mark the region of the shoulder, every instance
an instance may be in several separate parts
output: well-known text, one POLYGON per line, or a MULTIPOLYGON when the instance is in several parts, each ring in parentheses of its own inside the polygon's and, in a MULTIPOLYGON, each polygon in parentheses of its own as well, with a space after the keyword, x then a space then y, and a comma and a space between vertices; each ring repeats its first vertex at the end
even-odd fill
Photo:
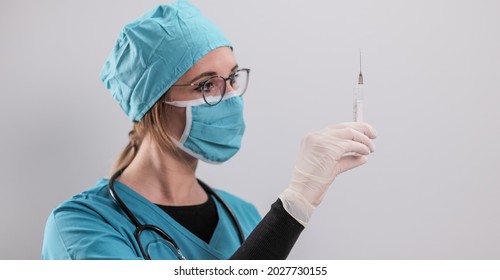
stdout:
POLYGON ((247 208, 247 207, 251 208, 255 208, 253 204, 235 195, 223 190, 217 189, 213 189, 216 193, 224 199, 228 203, 235 206, 236 207, 240 207, 247 208))
POLYGON ((105 211, 109 210, 110 207, 115 209, 115 205, 107 187, 107 180, 102 179, 95 185, 82 193, 78 194, 67 200, 58 205, 52 212, 52 214, 56 219, 60 216, 64 215, 84 212, 91 213, 105 211))
POLYGON ((126 224, 126 220, 120 213, 117 207, 107 189, 107 184, 105 180, 101 180, 93 187, 81 193, 62 203, 52 211, 46 223, 42 248, 42 258, 47 259, 87 259, 110 258, 133 257, 129 252, 130 243, 123 234, 124 230, 122 225, 126 224), (105 254, 107 246, 106 243, 113 240, 116 254, 105 254))
POLYGON ((215 193, 236 212, 248 212, 254 214, 255 214, 260 217, 260 216, 255 206, 251 203, 235 195, 223 190, 210 187, 209 185, 201 180, 198 179, 198 181, 204 188, 208 188, 215 193))

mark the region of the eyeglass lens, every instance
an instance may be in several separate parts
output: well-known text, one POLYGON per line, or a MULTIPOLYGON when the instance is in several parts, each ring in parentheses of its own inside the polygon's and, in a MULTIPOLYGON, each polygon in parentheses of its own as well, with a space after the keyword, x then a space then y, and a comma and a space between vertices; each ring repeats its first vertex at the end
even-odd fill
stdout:
POLYGON ((243 69, 236 72, 228 78, 216 77, 211 78, 204 82, 201 87, 204 98, 207 104, 212 105, 219 103, 222 99, 226 91, 227 81, 231 87, 231 91, 234 91, 238 96, 243 95, 246 90, 248 83, 248 69, 243 69))

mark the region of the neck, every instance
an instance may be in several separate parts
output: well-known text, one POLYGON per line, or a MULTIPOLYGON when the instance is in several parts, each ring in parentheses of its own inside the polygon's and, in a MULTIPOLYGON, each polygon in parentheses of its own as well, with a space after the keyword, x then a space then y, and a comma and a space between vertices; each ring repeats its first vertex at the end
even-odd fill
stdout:
POLYGON ((142 143, 140 148, 135 158, 118 179, 120 181, 153 203, 163 205, 181 206, 202 204, 209 198, 197 181, 195 174, 198 160, 185 154, 178 155, 168 152, 161 151, 147 136, 142 143))

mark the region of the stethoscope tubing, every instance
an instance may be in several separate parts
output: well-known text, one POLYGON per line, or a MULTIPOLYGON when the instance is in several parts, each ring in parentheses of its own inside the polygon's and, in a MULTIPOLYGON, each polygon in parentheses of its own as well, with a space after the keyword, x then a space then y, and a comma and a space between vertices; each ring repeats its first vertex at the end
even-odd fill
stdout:
MULTIPOLYGON (((114 188, 114 183, 116 180, 116 178, 120 176, 124 170, 124 167, 114 173, 109 180, 108 186, 111 195, 117 203, 120 208, 131 221, 135 225, 136 229, 134 232, 134 236, 139 244, 140 248, 142 254, 145 259, 150 259, 146 253, 140 242, 139 237, 142 231, 146 229, 152 229, 159 233, 174 247, 177 252, 179 259, 185 259, 179 247, 173 238, 159 227, 154 225, 140 223, 139 221, 132 212, 121 199, 116 192, 114 188)), ((242 228, 235 214, 231 208, 223 198, 219 195, 211 188, 204 184, 201 185, 207 194, 212 195, 215 199, 219 201, 228 213, 231 219, 233 224, 238 232, 238 236, 241 244, 244 242, 245 238, 242 228)))

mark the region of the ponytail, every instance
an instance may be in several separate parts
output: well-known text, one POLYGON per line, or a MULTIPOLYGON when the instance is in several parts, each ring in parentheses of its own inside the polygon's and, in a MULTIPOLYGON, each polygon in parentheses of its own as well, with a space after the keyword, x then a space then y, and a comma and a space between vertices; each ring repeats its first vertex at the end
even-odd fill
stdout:
POLYGON ((129 133, 129 142, 120 154, 118 158, 113 165, 112 169, 111 174, 113 174, 117 171, 126 167, 130 164, 137 154, 139 150, 140 146, 142 142, 142 138, 137 131, 138 123, 134 123, 132 130, 129 133))

